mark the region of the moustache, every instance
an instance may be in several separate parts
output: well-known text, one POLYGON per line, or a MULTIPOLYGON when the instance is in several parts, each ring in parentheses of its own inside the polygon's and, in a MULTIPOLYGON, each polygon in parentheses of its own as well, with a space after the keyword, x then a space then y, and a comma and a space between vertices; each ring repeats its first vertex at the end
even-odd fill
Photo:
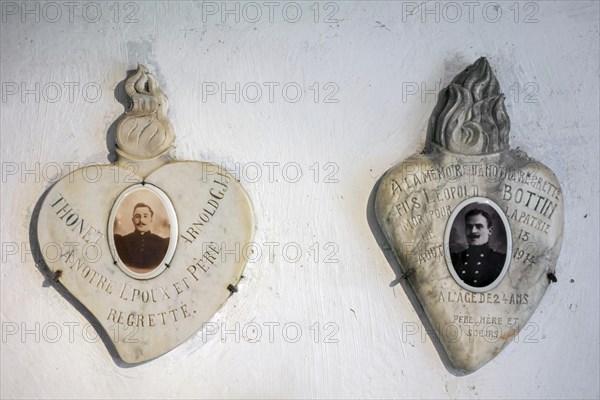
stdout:
POLYGON ((480 235, 468 235, 467 237, 471 239, 481 238, 480 237, 480 235))

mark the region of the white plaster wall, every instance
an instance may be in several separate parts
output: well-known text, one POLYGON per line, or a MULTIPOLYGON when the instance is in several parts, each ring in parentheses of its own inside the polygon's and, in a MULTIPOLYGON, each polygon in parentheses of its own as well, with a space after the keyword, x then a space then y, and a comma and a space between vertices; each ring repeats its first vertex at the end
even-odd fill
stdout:
POLYGON ((459 398, 599 398, 598 152, 599 148, 599 4, 595 2, 524 2, 426 3, 432 14, 405 15, 420 2, 351 2, 317 3, 320 13, 315 23, 314 2, 297 2, 302 14, 295 24, 281 16, 286 5, 286 18, 294 18, 294 4, 257 2, 263 18, 253 23, 254 10, 238 3, 239 16, 206 13, 236 4, 166 1, 71 3, 3 2, 0 28, 2 189, 1 346, 1 398, 199 398, 203 397, 300 398, 312 397, 459 398), (83 313, 47 282, 30 252, 30 224, 34 208, 60 166, 63 175, 68 163, 108 162, 112 139, 107 139, 108 129, 124 110, 112 91, 140 61, 157 75, 170 101, 178 158, 223 162, 237 173, 253 200, 258 222, 256 238, 262 256, 248 265, 239 290, 213 319, 215 335, 198 334, 165 356, 129 369, 115 362, 83 313), (557 267, 558 283, 551 286, 527 328, 497 358, 475 373, 460 377, 451 372, 428 334, 411 288, 396 283, 396 273, 378 243, 381 233, 372 231, 371 191, 380 176, 390 167, 421 148, 435 96, 421 92, 421 85, 433 90, 482 54, 488 57, 505 92, 512 125, 510 142, 551 167, 564 189, 566 217, 564 243, 557 267), (255 82, 265 90, 257 103, 216 95, 203 99, 203 88, 212 82, 230 87, 255 82), (304 88, 302 99, 293 104, 282 96, 281 86, 291 82, 304 88), (223 329, 255 336, 256 325, 262 335, 253 343, 223 329), (265 82, 279 83, 271 103, 265 82), (324 103, 324 95, 337 88, 336 103, 324 103), (331 11, 339 22, 322 22, 331 11), (314 102, 314 81, 320 89, 320 98, 314 102), (403 330, 418 328, 418 335, 403 335, 403 330), (296 248, 301 248, 301 260, 294 262, 296 248), (292 344, 298 326, 302 335, 292 344), (294 183, 297 168, 303 175, 294 183))

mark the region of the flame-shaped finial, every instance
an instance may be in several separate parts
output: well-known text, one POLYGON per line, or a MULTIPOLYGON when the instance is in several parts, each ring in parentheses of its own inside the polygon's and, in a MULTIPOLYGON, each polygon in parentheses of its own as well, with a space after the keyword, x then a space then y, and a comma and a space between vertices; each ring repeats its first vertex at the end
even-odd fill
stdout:
POLYGON ((175 137, 173 129, 167 117, 168 105, 168 99, 160 89, 157 80, 152 76, 144 65, 139 64, 136 73, 126 80, 125 89, 132 101, 132 107, 118 124, 116 132, 117 152, 121 155, 130 159, 141 160, 155 158, 165 153, 172 147, 175 137))
POLYGON ((510 120, 506 111, 504 103, 505 98, 486 58, 482 57, 457 75, 448 86, 439 93, 438 101, 430 120, 429 135, 432 141, 452 152, 471 155, 477 155, 488 154, 502 151, 508 148, 508 135, 510 128, 510 120))

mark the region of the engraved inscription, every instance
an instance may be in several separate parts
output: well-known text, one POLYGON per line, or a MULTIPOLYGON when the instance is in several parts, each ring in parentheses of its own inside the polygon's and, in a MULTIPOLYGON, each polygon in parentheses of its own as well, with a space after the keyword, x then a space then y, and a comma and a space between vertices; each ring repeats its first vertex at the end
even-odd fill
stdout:
POLYGON ((50 205, 54 210, 59 219, 64 222, 67 228, 74 232, 86 243, 97 243, 103 235, 99 230, 86 223, 85 221, 69 202, 59 192, 57 200, 50 205))
POLYGON ((216 173, 219 177, 213 180, 212 184, 208 192, 209 198, 204 205, 202 209, 198 212, 196 221, 192 222, 184 232, 179 235, 187 245, 193 243, 201 233, 206 225, 210 223, 211 219, 219 209, 220 201, 222 201, 225 196, 228 189, 228 184, 231 178, 223 172, 217 169, 216 173))

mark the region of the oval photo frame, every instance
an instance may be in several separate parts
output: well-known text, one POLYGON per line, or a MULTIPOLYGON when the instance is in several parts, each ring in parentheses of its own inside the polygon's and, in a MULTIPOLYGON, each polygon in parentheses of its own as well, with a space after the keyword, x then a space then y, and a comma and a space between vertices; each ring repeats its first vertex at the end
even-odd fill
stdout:
POLYGON ((171 201, 164 191, 149 183, 141 183, 130 186, 119 195, 112 207, 108 222, 108 234, 109 248, 115 263, 126 275, 139 280, 145 280, 153 278, 159 275, 167 268, 173 257, 177 243, 178 233, 177 215, 171 201))
POLYGON ((490 199, 483 197, 473 197, 463 201, 454 209, 449 218, 444 232, 444 244, 446 264, 450 273, 457 284, 468 291, 479 293, 486 292, 496 287, 503 279, 507 272, 510 265, 512 252, 512 236, 508 220, 500 206, 490 199), (486 231, 479 236, 468 237, 465 218, 467 213, 472 213, 474 218, 480 216, 479 222, 490 224, 492 226, 482 226, 481 230, 486 231), (474 277, 481 278, 488 284, 482 285, 474 285, 478 281, 474 277), (478 241, 483 240, 487 238, 486 242, 482 244, 478 243, 469 244, 467 240, 478 241), (494 238, 493 246, 489 244, 490 236, 494 238), (458 239, 462 233, 464 243, 458 239), (473 272, 472 268, 487 268, 482 270, 477 269, 473 272), (502 227, 498 227, 498 222, 502 222, 502 227))

